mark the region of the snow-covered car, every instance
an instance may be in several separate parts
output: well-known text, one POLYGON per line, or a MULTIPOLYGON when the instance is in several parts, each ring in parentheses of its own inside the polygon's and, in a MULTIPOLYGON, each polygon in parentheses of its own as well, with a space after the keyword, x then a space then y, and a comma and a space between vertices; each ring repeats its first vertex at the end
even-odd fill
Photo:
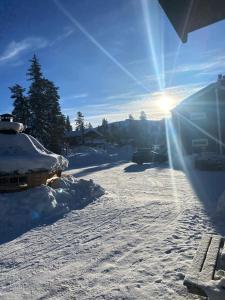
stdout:
POLYGON ((168 159, 166 151, 153 151, 152 148, 141 148, 134 152, 132 158, 132 162, 139 164, 154 162, 164 162, 168 159))

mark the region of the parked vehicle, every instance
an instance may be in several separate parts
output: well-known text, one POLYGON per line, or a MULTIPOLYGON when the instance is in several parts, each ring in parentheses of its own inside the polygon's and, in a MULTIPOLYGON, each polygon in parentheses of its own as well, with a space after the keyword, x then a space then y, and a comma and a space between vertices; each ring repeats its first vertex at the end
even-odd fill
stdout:
POLYGON ((218 171, 225 170, 225 157, 224 155, 220 155, 213 153, 208 153, 210 152, 206 153, 199 154, 195 157, 194 162, 195 168, 196 168, 203 171, 218 171))
POLYGON ((139 164, 154 162, 164 162, 168 160, 167 151, 164 149, 166 148, 160 147, 162 148, 158 150, 160 151, 153 151, 152 148, 140 148, 135 152, 133 154, 132 158, 132 162, 139 164))

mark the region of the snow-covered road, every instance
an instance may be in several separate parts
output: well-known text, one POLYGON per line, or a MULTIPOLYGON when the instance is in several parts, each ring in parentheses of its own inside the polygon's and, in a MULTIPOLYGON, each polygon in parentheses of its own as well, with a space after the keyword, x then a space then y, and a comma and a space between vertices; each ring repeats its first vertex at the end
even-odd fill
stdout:
POLYGON ((34 229, 26 233, 14 240, 0 246, 0 299, 121 299, 197 299, 187 294, 182 284, 185 272, 192 259, 202 232, 214 230, 202 204, 195 195, 184 173, 166 168, 151 168, 147 165, 141 167, 128 163, 122 163, 115 164, 109 164, 83 169, 70 170, 68 173, 84 178, 91 178, 106 190, 106 194, 97 201, 89 205, 82 210, 71 212, 62 219, 52 224, 34 229))

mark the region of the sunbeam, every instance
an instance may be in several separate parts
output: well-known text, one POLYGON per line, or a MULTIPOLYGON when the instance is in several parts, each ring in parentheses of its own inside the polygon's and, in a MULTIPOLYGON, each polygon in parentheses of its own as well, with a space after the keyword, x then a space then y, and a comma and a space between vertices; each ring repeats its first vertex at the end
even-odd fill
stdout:
POLYGON ((170 131, 169 124, 170 120, 169 119, 165 119, 166 138, 167 148, 169 165, 170 175, 171 182, 173 190, 173 194, 176 204, 176 205, 180 210, 180 204, 178 198, 177 191, 176 182, 174 174, 174 170, 173 157, 172 152, 173 154, 172 145, 172 132, 170 131))
POLYGON ((80 23, 75 17, 71 15, 69 11, 64 7, 60 1, 61 0, 54 0, 54 2, 58 8, 73 24, 74 25, 83 33, 85 37, 91 41, 101 52, 105 55, 122 71, 138 85, 142 87, 145 91, 150 92, 149 88, 148 88, 138 79, 128 70, 114 57, 110 54, 108 50, 107 50, 90 34, 80 23))
POLYGON ((150 54, 158 84, 159 91, 162 91, 165 87, 165 75, 164 60, 165 62, 164 53, 164 39, 163 34, 164 32, 163 27, 162 16, 162 12, 157 1, 152 1, 142 0, 141 3, 147 35, 148 42, 150 54))
MULTIPOLYGON (((182 44, 181 40, 179 40, 177 49, 176 50, 174 56, 173 64, 172 69, 171 75, 169 79, 169 85, 171 85, 173 81, 174 75, 176 73, 175 70, 177 62, 180 52, 181 46, 182 48, 182 44)), ((182 32, 182 37, 186 31, 188 23, 190 16, 191 11, 194 3, 194 0, 191 0, 189 4, 188 10, 186 16, 183 29, 182 32)))
POLYGON ((205 195, 205 199, 207 199, 207 196, 204 187, 201 187, 201 183, 196 173, 194 172, 193 171, 192 160, 185 157, 183 153, 182 144, 179 138, 178 138, 176 129, 174 128, 173 121, 169 118, 166 122, 167 142, 168 150, 169 162, 171 170, 171 180, 173 184, 174 194, 176 194, 176 184, 174 180, 173 171, 174 168, 178 167, 182 169, 189 180, 194 189, 194 185, 198 185, 199 189, 201 189, 201 193, 205 195))
POLYGON ((171 97, 165 94, 164 94, 159 98, 158 103, 158 105, 161 111, 163 112, 164 116, 165 117, 166 117, 170 116, 170 112, 173 106, 173 103, 171 97))

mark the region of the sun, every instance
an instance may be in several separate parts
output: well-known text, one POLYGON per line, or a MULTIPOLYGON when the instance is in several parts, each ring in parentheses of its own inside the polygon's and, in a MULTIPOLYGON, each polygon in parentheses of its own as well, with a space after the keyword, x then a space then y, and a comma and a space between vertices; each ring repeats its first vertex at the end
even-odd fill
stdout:
POLYGON ((171 110, 173 106, 172 99, 168 95, 164 95, 158 100, 158 104, 160 109, 165 115, 169 115, 171 110))

